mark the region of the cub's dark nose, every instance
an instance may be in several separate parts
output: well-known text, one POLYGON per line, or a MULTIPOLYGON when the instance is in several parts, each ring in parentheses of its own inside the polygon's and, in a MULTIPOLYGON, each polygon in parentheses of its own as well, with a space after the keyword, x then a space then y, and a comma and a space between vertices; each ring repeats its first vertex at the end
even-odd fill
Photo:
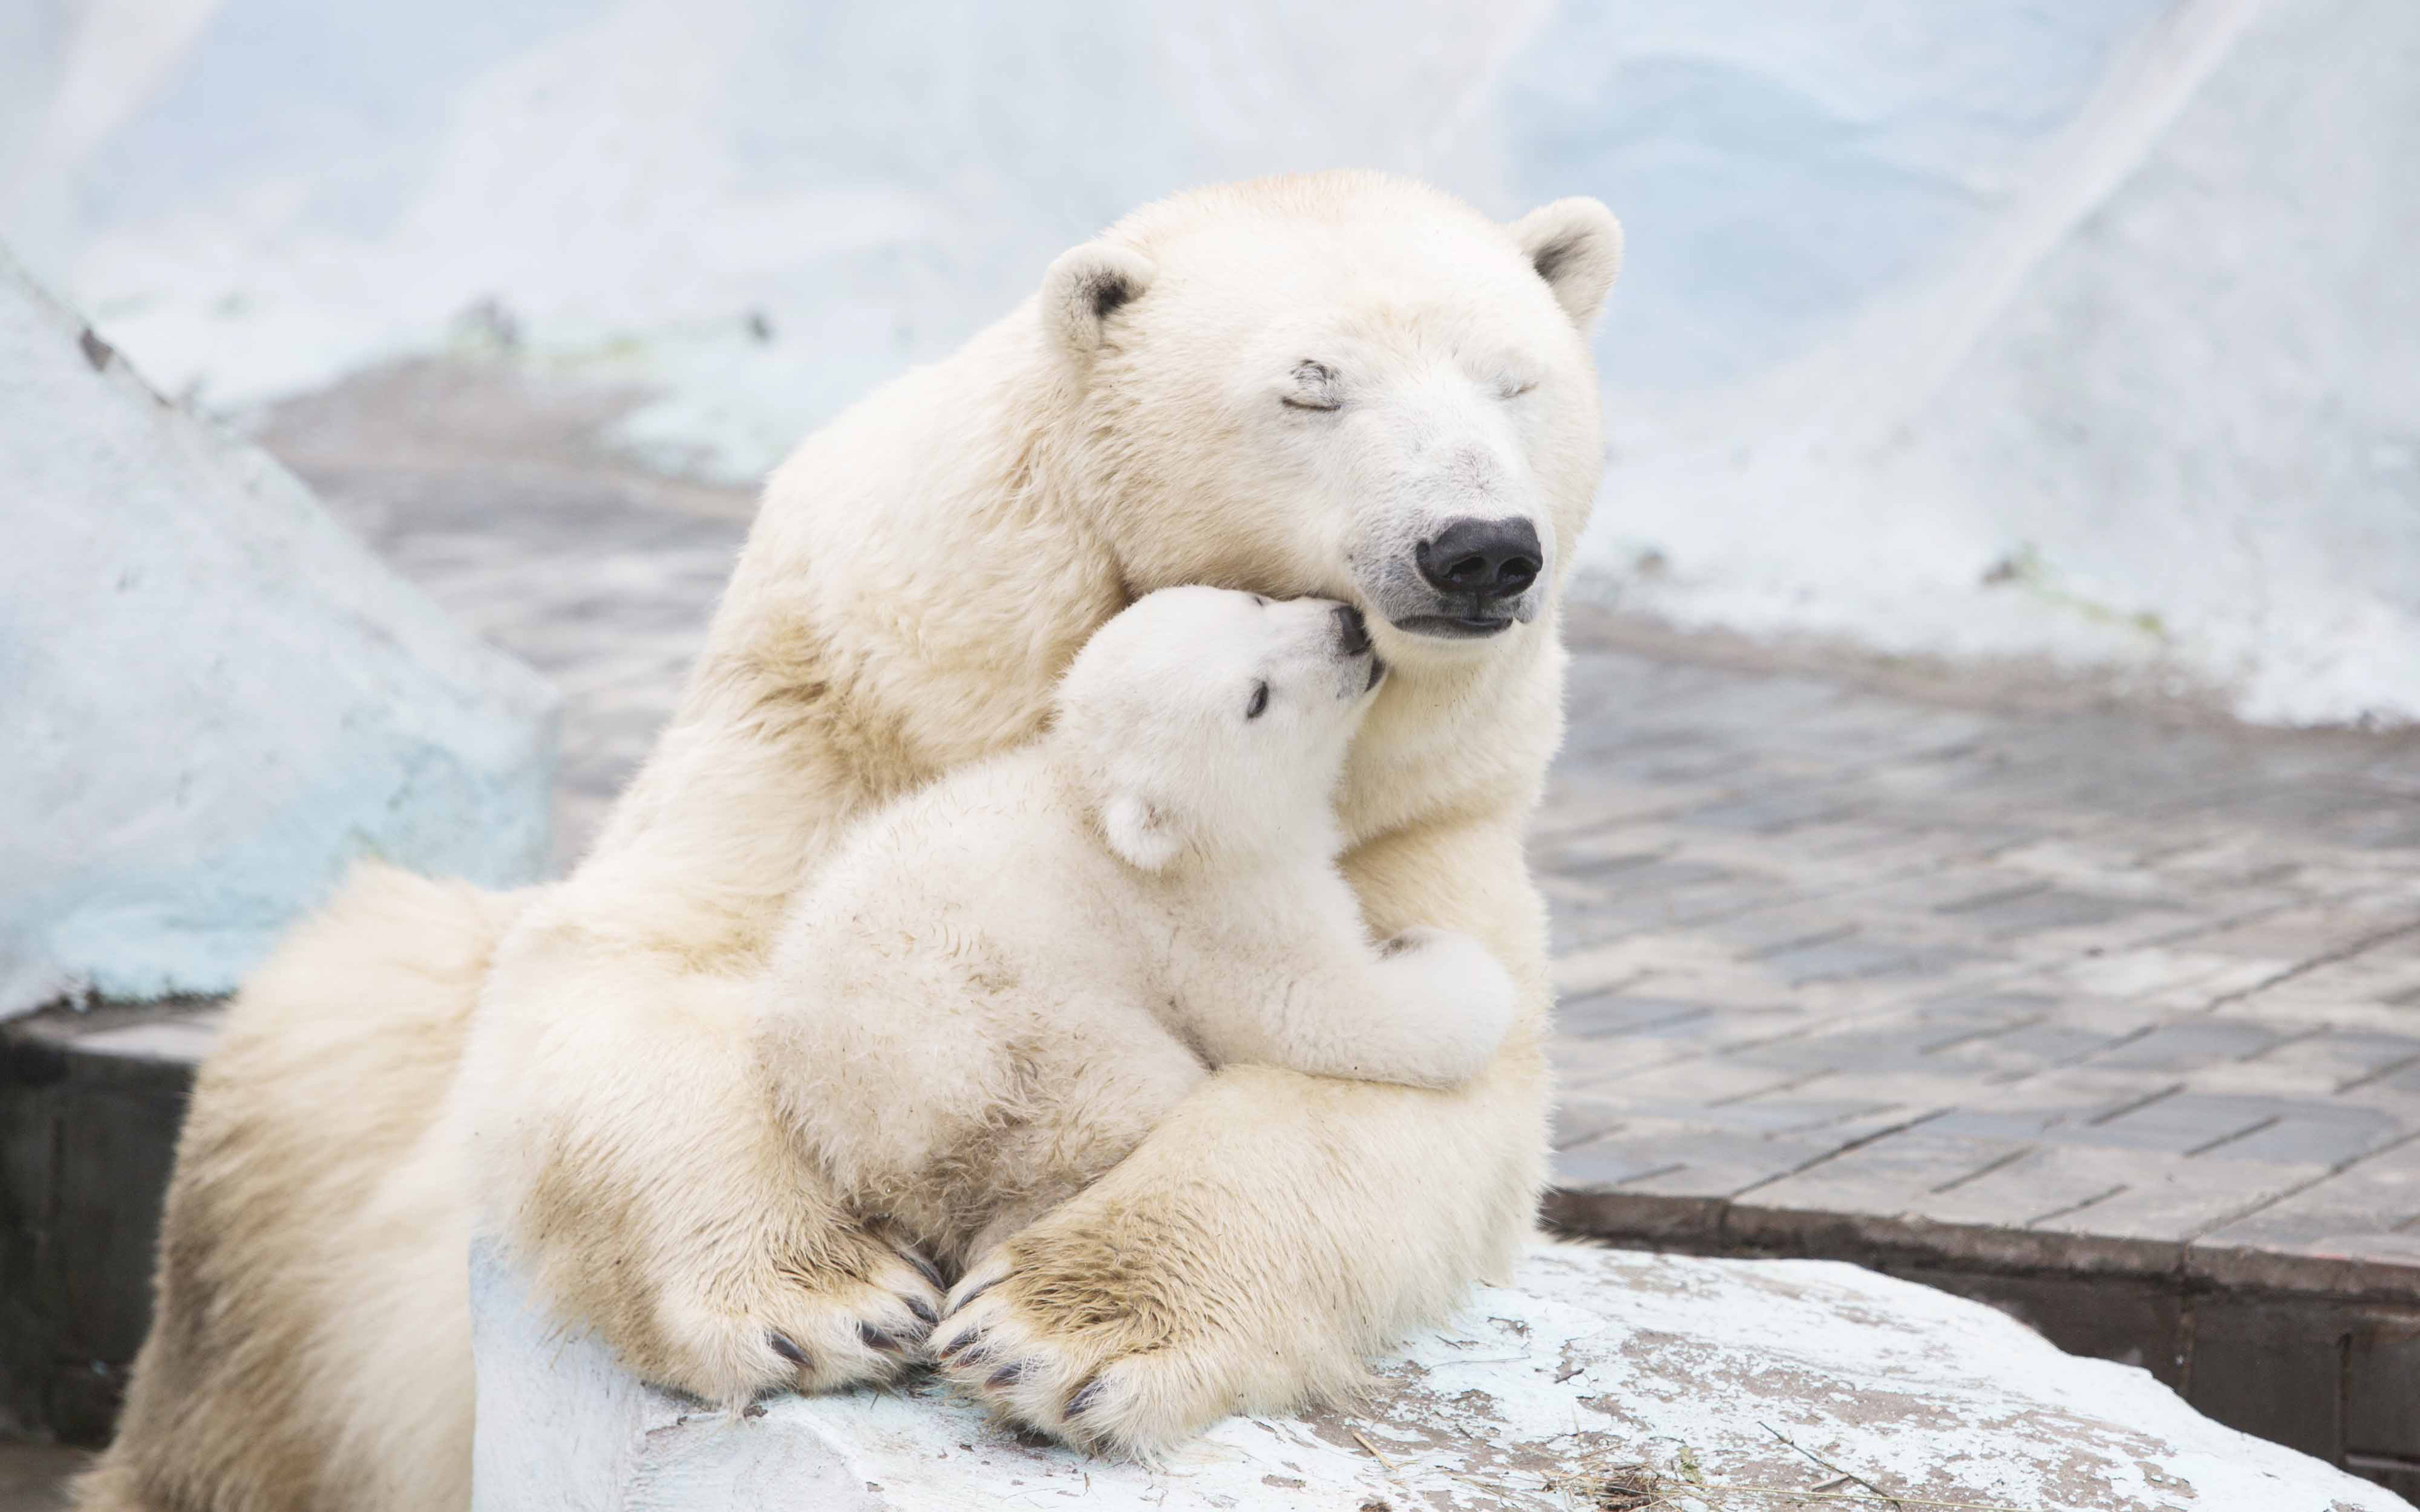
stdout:
POLYGON ((1543 566, 1543 549, 1533 524, 1523 518, 1485 519, 1467 517, 1450 521, 1436 535, 1416 546, 1416 563, 1422 577, 1440 592, 1486 599, 1516 595, 1533 583, 1543 566))
POLYGON ((1371 651, 1373 643, 1368 633, 1365 620, 1360 610, 1351 605, 1339 605, 1334 611, 1342 654, 1347 656, 1357 656, 1371 651))

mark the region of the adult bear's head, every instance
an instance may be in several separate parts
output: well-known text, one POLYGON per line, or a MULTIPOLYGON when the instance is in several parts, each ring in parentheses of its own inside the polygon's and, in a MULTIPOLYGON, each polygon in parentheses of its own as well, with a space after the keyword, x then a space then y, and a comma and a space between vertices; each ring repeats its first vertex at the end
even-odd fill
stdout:
POLYGON ((1092 513, 1134 592, 1195 580, 1277 594, 1340 596, 1361 604, 1390 659, 1458 658, 1539 620, 1585 522, 1602 466, 1598 389, 1587 336, 1619 269, 1622 234, 1612 214, 1591 198, 1560 199, 1504 226, 1430 187, 1382 175, 1332 173, 1198 190, 1145 208, 1053 263, 1038 298, 1039 319, 1076 392, 1064 435, 1092 513))

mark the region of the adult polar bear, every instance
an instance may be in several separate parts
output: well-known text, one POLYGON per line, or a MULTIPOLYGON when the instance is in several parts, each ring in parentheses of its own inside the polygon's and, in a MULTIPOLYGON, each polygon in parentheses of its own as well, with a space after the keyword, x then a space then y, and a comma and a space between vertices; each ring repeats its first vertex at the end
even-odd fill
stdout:
POLYGON ((817 1336, 928 1282, 835 1204, 781 1132, 744 1040, 746 988, 790 896, 851 813, 1037 732, 1056 676, 1094 629, 1144 591, 1189 581, 1357 602, 1394 672, 1356 740, 1338 812, 1371 928, 1442 925, 1478 936, 1512 969, 1525 1001, 1502 1052, 1466 1088, 1444 1093, 1242 1067, 1219 1071, 1105 1179, 1016 1236, 983 1303, 985 1333, 1071 1381, 1115 1377, 1119 1442, 1163 1444, 1234 1409, 1277 1407, 1348 1381, 1358 1358, 1503 1269, 1530 1223, 1544 1167, 1548 991, 1542 902, 1526 876, 1521 835, 1561 728, 1558 591, 1601 471, 1597 387, 1586 337, 1619 267, 1620 227, 1593 200, 1559 200, 1503 227, 1433 189, 1384 176, 1338 173, 1203 189, 1148 207, 1052 264, 1036 297, 949 359, 901 377, 807 440, 776 474, 676 714, 589 857, 562 884, 509 897, 368 872, 249 983, 198 1082, 164 1222, 157 1321, 137 1363, 118 1441, 79 1489, 84 1508, 444 1508, 467 1501, 470 1381, 464 1253, 477 1212, 513 1242, 545 1292, 647 1376, 717 1399, 780 1383, 831 1384, 871 1365, 795 1363, 769 1341, 817 1336))

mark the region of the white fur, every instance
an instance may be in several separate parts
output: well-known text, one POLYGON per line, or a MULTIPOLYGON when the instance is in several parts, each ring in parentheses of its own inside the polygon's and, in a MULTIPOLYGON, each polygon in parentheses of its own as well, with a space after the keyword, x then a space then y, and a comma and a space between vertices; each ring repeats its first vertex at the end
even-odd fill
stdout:
POLYGON ((853 1209, 880 1215, 954 1266, 1086 1185, 1139 1144, 1159 1119, 1218 1066, 1250 1062, 1324 1075, 1449 1088, 1469 1078, 1496 1049, 1515 1004, 1512 981, 1477 941, 1443 929, 1411 931, 1383 956, 1368 943, 1357 903, 1334 863, 1342 841, 1329 810, 1350 736, 1374 696, 1379 671, 1366 647, 1349 648, 1330 600, 1281 602, 1197 586, 1151 594, 1094 635, 1063 684, 1053 729, 1034 745, 967 768, 882 810, 850 835, 790 912, 759 994, 757 1044, 784 1117, 853 1209), (1149 813, 1145 833, 1119 835, 1115 814, 1149 813))
POLYGON ((162 1307, 122 1432, 81 1505, 458 1507, 467 1334, 458 1235, 479 1224, 506 1237, 549 1300, 644 1374, 709 1396, 862 1379, 888 1367, 842 1347, 799 1365, 770 1340, 886 1331, 940 1300, 926 1276, 844 1205, 782 1119, 753 1052, 752 993, 788 903, 861 813, 1041 731, 1058 677, 1094 631, 1141 593, 1187 582, 1357 603, 1392 671, 1354 739, 1335 808, 1349 878, 1373 933, 1449 926, 1482 941, 1520 988, 1512 1029, 1477 1076, 1441 1091, 1235 1063, 1202 1077, 1123 1161, 1001 1243, 956 1288, 957 1377, 1014 1415, 1082 1443, 1148 1451, 1239 1408, 1278 1408, 1351 1385, 1359 1358, 1505 1270, 1530 1224, 1545 1164, 1545 911, 1525 871, 1521 835, 1561 728, 1555 596, 1602 470, 1595 378, 1585 335, 1618 257, 1601 208, 1506 227, 1418 183, 1335 173, 1205 189, 1142 208, 1063 269, 1115 271, 1124 301, 1071 298, 1101 279, 1059 279, 948 360, 902 376, 809 438, 776 474, 678 711, 593 853, 569 879, 511 906, 431 912, 444 971, 397 975, 386 965, 408 889, 390 881, 350 899, 244 993, 232 1054, 204 1072, 166 1218, 162 1307), (1474 515, 1532 521, 1548 564, 1499 634, 1453 641, 1404 630, 1424 601, 1406 551, 1436 519, 1474 515), (304 1052, 305 1026, 347 1007, 427 1052, 410 1078, 304 1052), (262 1151, 307 1150, 322 1167, 303 1203, 274 1174, 289 1158, 219 1159, 220 1133, 262 1151), (406 1338, 428 1364, 408 1375, 356 1364, 406 1338), (416 1205, 410 1223, 369 1212, 367 1196, 404 1185, 416 1205), (1014 1353, 1013 1376, 963 1367, 984 1350, 1014 1353))

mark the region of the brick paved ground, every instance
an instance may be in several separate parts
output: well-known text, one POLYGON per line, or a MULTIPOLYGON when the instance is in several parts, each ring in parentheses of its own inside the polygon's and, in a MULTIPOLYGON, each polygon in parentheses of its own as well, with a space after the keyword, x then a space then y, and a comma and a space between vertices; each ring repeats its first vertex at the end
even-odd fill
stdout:
POLYGON ((1916 703, 1833 679, 1723 669, 1592 649, 1574 670, 1574 728, 1533 851, 1559 918, 1559 1181, 1601 1195, 1600 1218, 1629 1202, 1633 1222, 1754 1240, 1824 1212, 1994 1228, 1998 1253, 2062 1263, 2165 1264, 2240 1265, 2229 1250, 2302 1251, 2420 1261, 2420 741, 2404 738, 2267 733, 2124 712, 2005 713, 1916 703))

